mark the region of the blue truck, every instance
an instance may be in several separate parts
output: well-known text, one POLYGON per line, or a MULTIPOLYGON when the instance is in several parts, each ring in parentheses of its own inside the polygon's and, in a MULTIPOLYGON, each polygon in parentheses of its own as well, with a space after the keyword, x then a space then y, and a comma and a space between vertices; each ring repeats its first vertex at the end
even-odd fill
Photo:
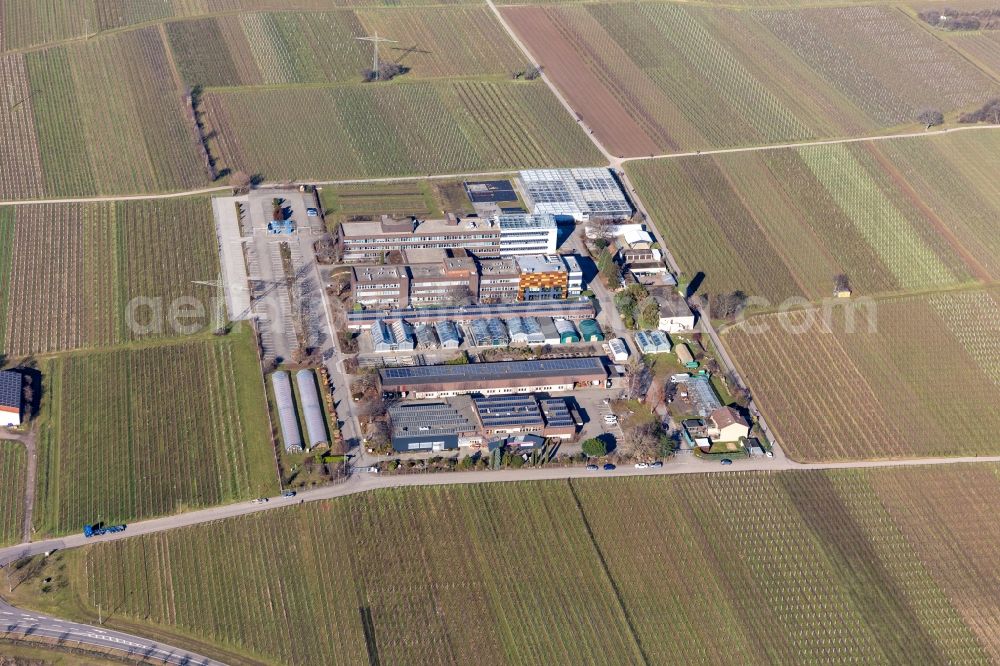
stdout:
POLYGON ((100 523, 84 525, 83 530, 84 536, 87 538, 113 533, 122 532, 126 529, 126 524, 112 525, 107 526, 100 523))

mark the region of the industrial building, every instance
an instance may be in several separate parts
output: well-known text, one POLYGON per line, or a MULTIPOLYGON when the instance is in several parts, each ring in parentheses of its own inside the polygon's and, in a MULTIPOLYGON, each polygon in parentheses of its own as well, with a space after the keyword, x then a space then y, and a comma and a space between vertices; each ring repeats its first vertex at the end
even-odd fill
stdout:
POLYGON ((515 393, 550 392, 570 391, 578 387, 600 385, 607 379, 607 373, 603 361, 597 357, 496 362, 461 365, 442 365, 387 368, 378 370, 381 388, 385 392, 406 395, 418 398, 433 398, 472 393, 488 395, 515 393))
POLYGON ((539 317, 534 319, 538 322, 542 339, 542 344, 551 345, 557 345, 562 343, 562 339, 559 332, 556 327, 552 317, 539 317))
POLYGON ((296 379, 302 413, 306 426, 306 432, 310 448, 329 445, 325 419, 317 390, 315 374, 312 370, 304 369, 296 372, 296 379))
POLYGON ((550 214, 531 215, 524 213, 504 213, 491 218, 469 217, 461 218, 450 213, 443 219, 421 221, 411 217, 395 218, 384 215, 377 221, 346 221, 339 226, 338 233, 345 262, 383 261, 388 252, 433 249, 440 250, 463 249, 481 258, 512 256, 524 254, 551 254, 556 252, 558 232, 556 220, 550 214))
POLYGON ((23 379, 20 372, 6 370, 0 372, 0 426, 19 426, 21 422, 23 388, 23 379))
POLYGON ((272 374, 272 383, 284 446, 287 452, 296 452, 304 450, 293 398, 292 389, 288 373, 284 371, 277 371, 272 374))
POLYGON ((472 414, 471 400, 462 397, 448 401, 430 402, 407 402, 394 405, 389 408, 389 415, 392 447, 398 452, 441 451, 454 450, 460 447, 482 442, 482 438, 478 435, 478 427, 472 414))
POLYGON ((561 398, 548 398, 539 400, 539 404, 545 424, 545 428, 543 432, 544 436, 564 439, 572 439, 576 434, 576 424, 572 417, 565 399, 561 398))
POLYGON ((623 219, 631 217, 633 209, 612 172, 605 168, 579 168, 575 169, 545 169, 520 171, 519 180, 524 199, 532 214, 547 214, 580 222, 585 222, 592 218, 623 219))
POLYGON ((483 431, 485 435, 526 433, 540 433, 544 428, 544 423, 538 403, 534 396, 520 394, 508 395, 478 396, 473 399, 477 415, 483 431))

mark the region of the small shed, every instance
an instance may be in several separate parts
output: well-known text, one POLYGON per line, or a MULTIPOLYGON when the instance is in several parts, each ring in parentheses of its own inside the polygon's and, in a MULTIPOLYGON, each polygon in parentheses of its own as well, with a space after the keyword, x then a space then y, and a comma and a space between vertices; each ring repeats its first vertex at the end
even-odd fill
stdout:
POLYGON ((557 329, 552 317, 539 317, 537 319, 543 339, 542 344, 555 345, 562 343, 560 333, 557 329))
POLYGON ((306 431, 310 448, 329 445, 325 419, 316 386, 316 380, 313 370, 304 369, 296 372, 296 377, 301 407, 306 426, 306 431))
POLYGON ((585 319, 579 322, 579 330, 583 341, 588 342, 597 342, 604 341, 605 337, 597 321, 593 319, 585 319))
POLYGON ((14 371, 1 371, 0 376, 0 426, 17 426, 21 424, 22 399, 23 393, 23 379, 21 373, 14 371))
POLYGON ((284 371, 276 371, 272 376, 272 384, 282 433, 282 437, 286 451, 294 452, 303 450, 303 446, 293 399, 292 390, 289 375, 284 371))
POLYGON ((630 355, 626 343, 620 338, 614 338, 608 342, 609 357, 610 356, 614 362, 623 362, 627 361, 630 355))
POLYGON ((560 343, 562 344, 580 342, 581 338, 572 322, 565 319, 554 319, 554 325, 560 336, 560 343))
POLYGON ((680 342, 674 348, 674 352, 677 357, 679 362, 688 368, 697 368, 698 364, 694 359, 689 348, 686 343, 680 342))

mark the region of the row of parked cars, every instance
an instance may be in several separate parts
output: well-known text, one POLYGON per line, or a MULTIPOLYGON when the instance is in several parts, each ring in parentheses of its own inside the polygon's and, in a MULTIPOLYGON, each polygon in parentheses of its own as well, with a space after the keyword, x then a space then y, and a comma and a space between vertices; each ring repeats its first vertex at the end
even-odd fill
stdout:
MULTIPOLYGON (((656 461, 652 463, 639 462, 634 464, 635 469, 658 469, 663 467, 663 461, 656 461)), ((589 471, 599 471, 602 469, 605 471, 612 471, 618 468, 613 463, 607 463, 602 466, 599 466, 595 464, 590 464, 585 468, 589 471)))

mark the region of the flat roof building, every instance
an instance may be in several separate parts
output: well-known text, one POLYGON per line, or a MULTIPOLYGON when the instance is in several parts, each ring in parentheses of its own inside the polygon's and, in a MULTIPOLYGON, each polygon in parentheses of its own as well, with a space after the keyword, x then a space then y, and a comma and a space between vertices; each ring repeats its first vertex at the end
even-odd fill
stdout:
POLYGON ((568 407, 566 400, 562 398, 546 398, 538 401, 545 423, 543 434, 547 437, 556 437, 562 439, 570 439, 576 435, 576 426, 568 407))
POLYGON ((468 445, 482 439, 477 436, 478 429, 472 414, 471 401, 467 398, 459 398, 454 400, 434 402, 410 402, 395 404, 388 409, 389 413, 392 447, 399 452, 432 451, 454 450, 463 445, 468 445))
POLYGON ((0 426, 17 426, 21 424, 21 419, 23 388, 23 378, 20 372, 6 370, 0 372, 0 426))
POLYGON ((506 395, 478 396, 473 399, 478 417, 484 433, 488 435, 503 433, 505 434, 539 432, 543 431, 544 423, 538 403, 533 395, 506 395))
POLYGON ((347 327, 354 329, 368 329, 378 320, 393 322, 404 319, 412 324, 419 323, 435 323, 442 320, 449 320, 457 322, 467 322, 477 319, 493 317, 507 318, 515 316, 544 316, 578 320, 592 317, 596 314, 593 304, 588 298, 578 300, 566 300, 522 302, 518 301, 467 306, 452 306, 430 307, 418 309, 399 309, 376 311, 348 312, 347 317, 347 327))
POLYGON ((571 218, 579 223, 595 217, 614 219, 622 219, 632 217, 633 209, 617 180, 610 170, 605 168, 577 168, 573 169, 545 169, 520 171, 519 179, 526 204, 533 214, 549 214, 561 218, 571 218))
POLYGON ((566 299, 569 295, 569 273, 567 267, 562 258, 557 255, 528 255, 516 257, 519 273, 517 299, 530 301, 543 300, 566 299))
POLYGON ((378 370, 382 390, 389 393, 412 394, 418 398, 429 398, 472 393, 492 394, 570 391, 579 386, 598 385, 608 377, 603 361, 597 357, 514 361, 460 365, 443 365, 388 368, 378 370))
POLYGON ((495 219, 500 228, 500 256, 511 256, 541 254, 553 254, 557 251, 558 227, 556 220, 552 215, 546 214, 536 215, 523 213, 497 215, 495 219))

